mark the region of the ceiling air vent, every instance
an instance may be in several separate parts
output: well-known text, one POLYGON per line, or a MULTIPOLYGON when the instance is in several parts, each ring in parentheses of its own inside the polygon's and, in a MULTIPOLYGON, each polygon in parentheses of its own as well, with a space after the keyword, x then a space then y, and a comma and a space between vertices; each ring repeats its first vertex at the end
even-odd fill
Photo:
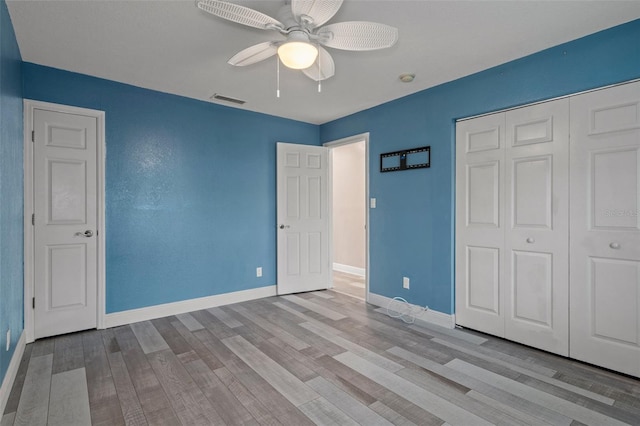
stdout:
POLYGON ((209 98, 218 100, 237 104, 242 105, 246 103, 246 101, 226 96, 220 94, 214 93, 215 94, 209 98))

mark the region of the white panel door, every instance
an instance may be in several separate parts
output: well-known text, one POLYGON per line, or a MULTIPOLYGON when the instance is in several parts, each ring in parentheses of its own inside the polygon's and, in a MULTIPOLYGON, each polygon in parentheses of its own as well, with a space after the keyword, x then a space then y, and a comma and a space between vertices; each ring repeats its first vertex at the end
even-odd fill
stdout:
POLYGON ((569 296, 568 281, 568 246, 569 126, 568 122, 569 108, 568 98, 513 110, 506 113, 506 178, 505 281, 505 338, 565 356, 568 356, 568 300, 569 296))
POLYGON ((285 294, 330 288, 329 253, 328 182, 328 148, 295 144, 277 143, 277 245, 277 288, 278 294, 285 294))
POLYGON ((97 239, 95 235, 97 226, 97 118, 36 109, 33 116, 34 142, 34 206, 35 210, 34 233, 34 293, 35 297, 34 338, 39 338, 97 327, 97 239))
POLYGON ((640 377, 640 149, 640 81, 573 97, 570 101, 571 139, 571 220, 570 306, 571 318, 570 356, 581 360, 640 377))
POLYGON ((505 333, 503 303, 504 291, 504 187, 504 114, 497 114, 460 122, 456 126, 456 147, 457 151, 456 176, 456 235, 456 322, 461 325, 502 337, 505 333))

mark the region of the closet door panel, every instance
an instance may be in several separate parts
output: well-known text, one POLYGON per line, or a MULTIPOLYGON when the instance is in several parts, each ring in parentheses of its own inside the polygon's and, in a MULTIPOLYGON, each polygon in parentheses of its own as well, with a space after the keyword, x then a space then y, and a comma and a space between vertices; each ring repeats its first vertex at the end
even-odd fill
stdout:
POLYGON ((585 361, 640 377, 640 104, 640 81, 573 97, 570 101, 571 129, 571 283, 571 325, 570 356, 585 361))
POLYGON ((456 223, 457 242, 456 247, 456 320, 458 324, 499 336, 504 337, 503 287, 504 276, 504 113, 474 119, 457 123, 456 135, 457 162, 456 199, 457 204, 456 223))
POLYGON ((568 99, 562 99, 506 112, 506 207, 505 252, 508 260, 505 265, 505 338, 563 355, 568 355, 568 155, 569 126, 568 122, 569 106, 568 99))

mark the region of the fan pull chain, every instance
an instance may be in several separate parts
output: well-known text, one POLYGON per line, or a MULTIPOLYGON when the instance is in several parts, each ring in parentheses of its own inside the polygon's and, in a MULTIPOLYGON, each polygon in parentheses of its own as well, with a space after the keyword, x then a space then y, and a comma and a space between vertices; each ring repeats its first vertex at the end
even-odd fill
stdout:
POLYGON ((277 87, 276 94, 277 98, 280 98, 280 60, 278 56, 276 60, 277 64, 277 87))
POLYGON ((321 93, 322 89, 321 88, 322 75, 321 68, 321 56, 322 58, 321 52, 318 45, 318 53, 319 51, 318 58, 318 66, 319 70, 318 77, 318 93, 321 93))

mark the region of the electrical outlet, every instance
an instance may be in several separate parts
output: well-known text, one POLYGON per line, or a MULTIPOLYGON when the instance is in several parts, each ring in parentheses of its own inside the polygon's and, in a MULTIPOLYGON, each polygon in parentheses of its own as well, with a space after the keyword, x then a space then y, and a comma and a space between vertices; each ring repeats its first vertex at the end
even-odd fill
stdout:
POLYGON ((9 351, 11 344, 11 331, 12 330, 8 329, 6 335, 6 351, 9 351))
POLYGON ((256 270, 256 277, 262 277, 262 267, 257 267, 256 270))
POLYGON ((407 277, 403 277, 403 288, 405 289, 409 289, 410 287, 410 279, 407 277))
POLYGON ((376 203, 376 198, 370 198, 370 208, 375 209, 376 207, 377 201, 376 203))

